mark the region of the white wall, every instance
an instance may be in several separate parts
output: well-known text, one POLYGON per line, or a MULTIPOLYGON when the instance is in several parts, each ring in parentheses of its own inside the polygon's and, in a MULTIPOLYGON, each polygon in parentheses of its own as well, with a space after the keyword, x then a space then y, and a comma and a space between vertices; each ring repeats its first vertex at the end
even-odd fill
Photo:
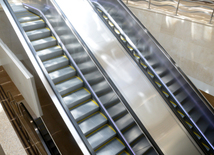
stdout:
POLYGON ((179 18, 151 11, 146 9, 142 9, 136 8, 129 6, 130 9, 150 32, 169 54, 175 61, 182 70, 192 79, 194 84, 199 88, 214 96, 214 34, 214 26, 202 24, 179 18), (204 86, 201 87, 203 82, 204 86))
POLYGON ((36 89, 34 78, 24 66, 13 53, 3 42, 0 38, 0 61, 2 64, 2 65, 14 83, 26 101, 24 103, 27 108, 30 107, 29 111, 33 111, 33 112, 36 117, 40 117, 42 114, 42 112, 36 89))

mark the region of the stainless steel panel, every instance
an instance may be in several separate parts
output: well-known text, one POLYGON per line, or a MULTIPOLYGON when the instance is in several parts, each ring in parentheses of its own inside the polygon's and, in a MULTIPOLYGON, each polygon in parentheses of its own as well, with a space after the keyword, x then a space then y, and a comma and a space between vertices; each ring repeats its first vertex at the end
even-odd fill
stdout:
POLYGON ((104 69, 133 109, 136 114, 148 130, 165 155, 166 154, 174 155, 181 154, 187 155, 192 154, 196 155, 198 154, 202 154, 191 137, 188 134, 179 121, 170 110, 163 99, 155 89, 139 68, 108 29, 93 10, 86 0, 77 0, 79 1, 72 0, 68 1, 73 5, 68 5, 65 0, 56 0, 63 11, 72 24, 93 53, 104 69))

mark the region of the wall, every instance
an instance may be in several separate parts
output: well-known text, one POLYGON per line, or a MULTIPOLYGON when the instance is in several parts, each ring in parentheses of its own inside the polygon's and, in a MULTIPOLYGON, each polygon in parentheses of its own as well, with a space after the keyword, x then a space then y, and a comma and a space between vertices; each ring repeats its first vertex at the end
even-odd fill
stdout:
POLYGON ((42 112, 36 89, 35 84, 34 78, 23 65, 17 58, 9 48, 5 45, 1 39, 0 40, 0 60, 2 63, 2 65, 14 83, 23 96, 27 103, 26 107, 30 107, 30 108, 36 116, 36 117, 40 117, 42 116, 42 112))
POLYGON ((214 26, 207 25, 194 22, 182 19, 172 16, 170 16, 159 13, 154 12, 147 9, 142 9, 136 8, 129 6, 130 9, 150 32, 169 54, 186 74, 190 77, 193 83, 200 89, 210 94, 214 95, 214 70, 213 72, 214 64, 214 45, 213 47, 214 39, 214 26))

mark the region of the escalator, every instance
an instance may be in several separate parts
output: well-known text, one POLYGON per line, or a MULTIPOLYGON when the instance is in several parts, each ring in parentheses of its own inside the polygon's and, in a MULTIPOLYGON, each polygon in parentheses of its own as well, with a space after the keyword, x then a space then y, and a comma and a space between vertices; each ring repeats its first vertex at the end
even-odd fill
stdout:
MULTIPOLYGON (((56 89, 61 96, 66 106, 67 107, 82 131, 93 150, 98 154, 122 154, 120 155, 130 154, 131 152, 120 138, 112 125, 97 102, 93 98, 90 91, 85 87, 85 83, 78 74, 76 70, 69 61, 69 57, 66 56, 61 45, 53 34, 49 26, 41 16, 33 12, 29 11, 21 6, 15 6, 14 11, 16 17, 31 43, 53 83, 54 83, 56 89)), ((69 41, 73 43, 69 45, 70 55, 73 59, 98 97, 101 102, 107 110, 110 116, 114 121, 117 126, 122 133, 128 143, 136 154, 153 155, 158 154, 145 135, 140 129, 107 82, 103 76, 99 71, 74 35, 73 35, 69 41)), ((30 9, 30 6, 26 7, 30 9)))
POLYGON ((143 26, 139 24, 138 20, 134 16, 122 2, 118 1, 116 2, 111 0, 109 1, 99 0, 97 1, 92 1, 92 5, 93 4, 97 13, 104 22, 121 43, 123 46, 138 64, 142 70, 160 91, 165 97, 175 113, 177 114, 184 123, 183 123, 189 130, 195 138, 196 141, 199 141, 199 145, 209 154, 213 152, 214 142, 214 121, 213 108, 206 101, 203 97, 180 70, 180 69, 170 62, 167 57, 167 54, 163 54, 159 47, 160 45, 156 42, 148 37, 147 32, 143 26))

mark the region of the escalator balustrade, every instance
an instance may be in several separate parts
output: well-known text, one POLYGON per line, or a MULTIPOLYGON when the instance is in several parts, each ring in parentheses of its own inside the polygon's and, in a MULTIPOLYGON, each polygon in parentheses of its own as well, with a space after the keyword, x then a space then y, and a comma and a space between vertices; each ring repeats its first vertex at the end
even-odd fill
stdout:
MULTIPOLYGON (((68 59, 61 48, 58 44, 54 36, 52 36, 51 32, 44 21, 40 17, 33 13, 32 13, 25 10, 21 12, 16 12, 15 14, 37 53, 49 75, 51 79, 54 83, 58 91, 62 97, 64 102, 67 106, 74 117, 80 128, 95 152, 99 155, 106 154, 127 154, 125 146, 120 140, 117 136, 117 134, 113 128, 109 125, 106 116, 101 112, 99 107, 97 103, 93 100, 91 94, 84 86, 84 84, 81 78, 77 76, 76 70, 70 65, 68 59)), ((88 67, 88 64, 84 64, 81 69, 83 70, 88 67)))
MULTIPOLYGON (((26 10, 21 11, 23 12, 15 12, 16 16, 31 42, 49 75, 63 99, 64 102, 69 109, 89 143, 97 154, 110 154, 108 155, 119 154, 124 155, 129 154, 126 150, 125 146, 117 136, 117 134, 108 122, 107 118, 105 116, 100 110, 99 106, 92 98, 91 94, 84 86, 84 84, 81 78, 77 76, 75 69, 70 65, 68 59, 61 48, 58 44, 56 39, 52 36, 51 31, 47 26, 43 19, 33 13, 26 10)), ((99 71, 74 35, 69 37, 72 43, 66 46, 77 65, 107 110, 110 115, 113 119, 136 154, 143 155, 156 155, 157 153, 135 122, 106 81, 102 74, 99 71)), ((59 37, 66 39, 66 34, 59 37)))
MULTIPOLYGON (((212 147, 214 146, 214 129, 213 122, 208 121, 208 120, 200 109, 204 108, 197 105, 202 101, 194 100, 195 95, 194 92, 188 84, 179 73, 173 66, 168 68, 163 64, 154 51, 150 50, 149 46, 142 45, 138 39, 138 34, 133 30, 135 25, 132 23, 127 23, 124 14, 121 13, 119 8, 114 7, 114 5, 110 3, 101 1, 100 4, 96 2, 91 2, 96 7, 97 12, 106 24, 120 41, 128 50, 134 57, 135 59, 141 66, 151 78, 161 91, 163 94, 172 105, 183 120, 191 130, 192 132, 202 145, 208 153, 214 152, 207 142, 203 139, 200 133, 194 128, 196 128, 193 123, 191 123, 190 119, 193 120, 196 125, 209 141, 212 147), (128 37, 153 69, 160 78, 162 80, 160 81, 156 78, 154 73, 149 69, 147 64, 140 57, 135 50, 130 44, 124 34, 128 37), (169 92, 164 88, 162 82, 164 83, 182 106, 183 107, 179 107, 171 96, 169 92), (185 110, 189 114, 190 118, 182 111, 185 110), (117 25, 113 24, 117 22, 117 25)), ((213 114, 210 118, 213 119, 213 114)))

